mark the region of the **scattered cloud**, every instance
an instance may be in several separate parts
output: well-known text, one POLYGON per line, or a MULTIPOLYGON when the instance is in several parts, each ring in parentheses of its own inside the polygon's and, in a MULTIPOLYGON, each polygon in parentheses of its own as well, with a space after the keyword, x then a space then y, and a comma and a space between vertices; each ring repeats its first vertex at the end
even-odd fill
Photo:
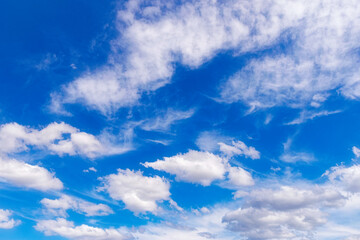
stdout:
MULTIPOLYGON (((271 8, 264 5, 258 9, 263 13, 255 12, 245 17, 263 17, 268 22, 258 22, 263 26, 268 26, 268 33, 276 38, 278 42, 289 40, 290 46, 286 52, 251 60, 246 66, 229 78, 227 82, 222 86, 221 93, 222 98, 228 102, 242 101, 253 109, 277 106, 288 106, 296 108, 307 106, 317 108, 336 90, 346 98, 359 99, 359 81, 358 77, 359 71, 356 63, 359 62, 359 57, 356 53, 359 45, 360 28, 355 27, 360 8, 354 1, 319 1, 315 2, 307 1, 292 1, 291 4, 297 5, 296 9, 302 9, 291 16, 288 8, 290 3, 279 1, 271 1, 271 8)), ((257 4, 252 4, 254 8, 257 4)), ((252 26, 252 30, 257 29, 252 26)))

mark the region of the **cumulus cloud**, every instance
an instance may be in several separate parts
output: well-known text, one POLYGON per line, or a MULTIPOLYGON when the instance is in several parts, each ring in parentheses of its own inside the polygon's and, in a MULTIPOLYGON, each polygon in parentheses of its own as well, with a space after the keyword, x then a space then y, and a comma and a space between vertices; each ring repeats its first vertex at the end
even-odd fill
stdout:
POLYGON ((213 181, 223 179, 225 174, 226 170, 225 160, 214 154, 207 152, 202 152, 191 150, 187 153, 183 154, 179 154, 172 157, 165 157, 164 160, 158 160, 154 162, 148 162, 144 163, 144 166, 153 168, 157 170, 164 171, 176 175, 176 179, 179 181, 182 181, 194 183, 198 183, 204 186, 209 186, 213 181))
POLYGON ((233 231, 240 232, 249 239, 291 239, 302 236, 303 237, 310 235, 316 227, 324 224, 327 219, 327 214, 321 211, 322 208, 343 206, 346 198, 338 191, 330 187, 316 185, 304 187, 281 186, 276 189, 257 189, 244 196, 245 197, 243 206, 237 210, 231 211, 224 215, 223 222, 226 223, 228 228, 233 231))
POLYGON ((99 189, 107 192, 110 196, 112 198, 116 200, 120 200, 124 202, 126 208, 136 213, 147 212, 151 212, 156 213, 159 209, 157 203, 166 200, 170 200, 170 191, 169 193, 170 184, 164 179, 158 176, 150 177, 143 176, 142 172, 138 171, 137 172, 127 169, 126 170, 118 169, 118 174, 113 174, 100 178, 104 186, 99 189))
POLYGON ((354 164, 356 165, 354 165, 350 167, 338 166, 333 167, 329 170, 325 172, 324 176, 327 176, 333 183, 337 183, 344 187, 347 191, 354 192, 360 192, 360 165, 354 164))
POLYGON ((62 155, 66 154, 71 155, 82 155, 91 158, 104 155, 120 153, 129 149, 122 147, 114 146, 110 144, 104 144, 107 139, 103 136, 99 136, 99 139, 93 135, 83 132, 81 132, 76 128, 62 122, 60 123, 52 123, 40 130, 35 129, 20 125, 16 123, 11 123, 0 125, 0 143, 1 147, 0 152, 7 154, 30 150, 30 146, 39 149, 45 149, 55 154, 62 155))
POLYGON ((274 211, 267 209, 246 208, 244 209, 240 209, 227 213, 222 220, 228 224, 229 229, 241 232, 250 239, 291 239, 297 237, 296 231, 305 231, 304 237, 307 231, 311 231, 316 227, 326 222, 325 214, 317 209, 302 209, 285 212, 274 211))
POLYGON ((8 210, 0 209, 0 229, 11 229, 20 224, 20 222, 19 220, 15 220, 11 218, 12 212, 8 210))
POLYGON ((229 179, 228 182, 229 183, 232 185, 237 186, 250 186, 254 185, 254 181, 250 173, 243 169, 239 167, 229 167, 228 170, 228 174, 227 178, 229 179))
POLYGON ((166 157, 162 160, 158 160, 154 162, 146 162, 142 165, 146 167, 150 167, 157 170, 162 171, 175 175, 177 181, 181 181, 199 184, 203 186, 208 186, 217 180, 225 180, 226 176, 227 181, 225 185, 221 182, 223 187, 236 188, 242 186, 250 186, 254 184, 254 181, 250 173, 240 167, 233 167, 228 163, 228 159, 219 156, 212 153, 192 150, 183 154, 178 154, 171 157, 166 157))
POLYGON ((49 199, 45 198, 41 200, 41 204, 51 213, 58 215, 66 216, 66 211, 70 209, 76 212, 83 214, 87 216, 105 216, 114 213, 110 207, 104 204, 96 204, 77 198, 66 195, 62 195, 59 199, 49 199))
POLYGON ((15 159, 3 158, 0 157, 0 181, 15 185, 21 187, 29 188, 43 191, 54 190, 61 190, 63 187, 63 183, 50 172, 44 168, 36 165, 31 165, 15 159))
POLYGON ((79 226, 75 226, 73 222, 67 220, 62 218, 58 218, 55 220, 39 220, 35 226, 35 230, 42 232, 47 236, 56 236, 56 235, 64 237, 64 238, 80 240, 117 240, 134 239, 122 229, 116 229, 112 228, 104 229, 83 224, 79 226))
POLYGON ((231 157, 235 155, 242 155, 246 157, 248 157, 252 159, 259 159, 260 157, 260 152, 258 151, 253 147, 252 146, 248 147, 244 142, 240 141, 232 141, 232 145, 228 145, 224 143, 219 143, 220 149, 220 151, 227 155, 227 156, 231 157))

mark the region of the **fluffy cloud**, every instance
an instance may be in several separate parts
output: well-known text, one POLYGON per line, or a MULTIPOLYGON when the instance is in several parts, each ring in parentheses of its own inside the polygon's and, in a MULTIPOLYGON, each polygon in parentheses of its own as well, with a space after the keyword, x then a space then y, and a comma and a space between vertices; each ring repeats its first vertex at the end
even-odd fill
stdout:
POLYGON ((244 142, 240 141, 232 141, 232 146, 224 143, 219 143, 220 149, 220 151, 224 153, 228 156, 231 157, 235 155, 242 155, 246 157, 248 157, 252 159, 259 159, 260 157, 260 153, 253 147, 252 146, 248 147, 244 142))
POLYGON ((360 165, 354 165, 352 166, 347 168, 343 166, 339 166, 333 167, 324 174, 324 175, 328 177, 332 182, 337 183, 344 187, 347 191, 354 192, 360 192, 360 165))
POLYGON ((135 172, 128 169, 125 170, 119 169, 117 174, 111 174, 100 179, 104 185, 101 189, 109 193, 110 197, 116 200, 120 200, 124 202, 126 208, 136 213, 145 212, 157 212, 159 209, 157 205, 157 202, 165 200, 170 200, 170 191, 169 193, 170 184, 164 179, 157 176, 153 177, 149 177, 143 176, 140 171, 135 172))
POLYGON ((59 218, 55 220, 42 220, 38 221, 35 227, 36 230, 42 232, 47 236, 51 236, 58 235, 68 239, 85 240, 118 240, 133 239, 130 235, 125 233, 123 229, 115 229, 111 228, 105 229, 94 227, 83 224, 79 226, 75 226, 73 222, 67 220, 62 218, 59 218))
POLYGON ((246 208, 244 209, 240 209, 227 213, 222 220, 228 224, 230 230, 242 232, 249 239, 291 239, 297 237, 296 231, 305 231, 304 237, 307 232, 312 230, 316 227, 326 222, 325 214, 316 209, 302 209, 285 212, 274 211, 267 209, 246 208))
POLYGON ((345 197, 339 192, 331 187, 319 186, 309 186, 301 188, 288 186, 282 186, 277 189, 258 189, 253 191, 246 195, 243 206, 238 209, 225 214, 223 218, 223 222, 228 224, 229 230, 240 232, 249 239, 292 239, 300 236, 305 237, 312 233, 315 228, 325 223, 327 219, 327 214, 319 210, 328 207, 336 207, 343 206, 345 202, 345 197))
POLYGON ((212 153, 192 150, 184 154, 179 154, 172 157, 164 157, 164 160, 158 160, 154 162, 146 162, 142 165, 149 167, 175 175, 177 181, 181 181, 200 184, 204 186, 208 186, 213 182, 217 180, 224 180, 226 174, 227 184, 221 184, 225 187, 236 188, 242 186, 250 186, 254 184, 254 181, 250 173, 239 167, 232 167, 228 162, 228 160, 212 153))
POLYGON ((0 158, 0 181, 15 185, 21 187, 30 188, 43 191, 54 190, 59 190, 63 188, 63 183, 57 178, 53 176, 55 175, 44 168, 36 165, 32 165, 13 159, 4 158, 0 158))
POLYGON ((229 1, 225 4, 220 1, 192 1, 179 5, 157 1, 146 2, 134 0, 127 3, 125 8, 118 13, 119 40, 113 41, 113 52, 110 58, 110 67, 104 67, 92 73, 88 73, 67 85, 59 92, 52 96, 52 109, 61 113, 63 104, 74 103, 81 103, 92 109, 98 110, 104 114, 109 114, 121 107, 137 104, 139 98, 143 92, 155 90, 167 83, 174 72, 174 63, 179 62, 184 65, 195 68, 212 58, 222 50, 234 49, 239 52, 252 51, 269 45, 276 41, 282 32, 303 17, 303 12, 306 4, 299 2, 286 2, 270 1, 265 4, 261 1, 229 1), (157 11, 145 11, 151 9, 157 11), (120 50, 121 56, 117 55, 120 50))
POLYGON ((101 140, 105 143, 107 139, 98 139, 93 135, 83 132, 81 132, 77 129, 65 123, 52 123, 40 130, 35 129, 20 125, 16 123, 9 123, 0 126, 0 143, 1 147, 0 152, 9 154, 29 150, 31 146, 40 149, 45 149, 55 154, 62 155, 66 154, 73 155, 82 155, 91 158, 102 155, 114 154, 126 151, 126 148, 114 146, 110 144, 104 144, 99 140, 101 140))
POLYGON ((41 200, 41 204, 51 213, 58 215, 66 215, 66 210, 70 209, 79 213, 85 214, 87 216, 103 216, 108 215, 113 213, 112 209, 108 206, 103 204, 96 204, 80 199, 66 195, 62 195, 59 199, 49 199, 45 198, 41 200))
POLYGON ((254 181, 250 173, 243 169, 239 167, 229 167, 228 172, 228 176, 226 177, 230 180, 227 181, 232 185, 237 186, 250 186, 254 185, 254 181))
POLYGON ((330 96, 330 92, 336 89, 344 96, 351 99, 358 99, 360 95, 359 87, 358 68, 359 57, 356 53, 359 46, 360 28, 355 26, 360 13, 360 8, 354 0, 341 1, 335 0, 333 1, 292 1, 292 4, 298 4, 304 10, 292 18, 280 17, 283 13, 288 11, 287 3, 283 1, 272 1, 272 7, 267 9, 264 5, 262 9, 265 18, 276 20, 267 22, 271 26, 278 26, 277 31, 272 33, 278 34, 278 42, 291 38, 290 45, 286 52, 271 57, 267 56, 250 61, 247 65, 229 79, 221 90, 221 95, 226 102, 242 101, 253 108, 260 108, 284 105, 292 107, 300 107, 308 105, 314 107, 318 107, 330 96))
POLYGON ((179 154, 175 156, 171 157, 165 157, 164 160, 158 160, 154 162, 148 162, 144 163, 144 167, 149 167, 176 175, 176 180, 194 183, 198 183, 204 186, 208 186, 215 180, 223 179, 225 174, 226 170, 225 160, 211 153, 205 152, 200 152, 191 150, 187 153, 183 154, 179 154))
POLYGON ((18 225, 20 222, 19 220, 15 220, 9 217, 12 215, 12 212, 8 210, 0 209, 0 229, 11 229, 18 225))

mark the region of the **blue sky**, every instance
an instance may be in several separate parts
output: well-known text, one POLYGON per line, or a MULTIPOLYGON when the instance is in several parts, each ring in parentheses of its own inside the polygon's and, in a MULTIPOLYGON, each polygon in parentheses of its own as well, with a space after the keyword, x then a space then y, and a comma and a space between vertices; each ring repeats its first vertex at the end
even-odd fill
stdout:
POLYGON ((357 24, 360 16, 360 5, 354 0, 234 1, 207 0, 193 1, 130 0, 126 1, 28 1, 21 0, 0 2, 0 125, 0 239, 65 239, 86 240, 117 239, 161 240, 250 239, 332 239, 353 240, 360 239, 359 220, 360 204, 360 73, 359 69, 360 29, 357 24))

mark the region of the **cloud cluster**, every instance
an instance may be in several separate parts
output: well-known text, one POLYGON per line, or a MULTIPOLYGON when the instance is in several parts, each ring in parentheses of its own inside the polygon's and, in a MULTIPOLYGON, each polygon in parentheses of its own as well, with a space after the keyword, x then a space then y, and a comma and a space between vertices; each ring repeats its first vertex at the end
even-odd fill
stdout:
POLYGON ((327 187, 314 185, 306 188, 301 188, 289 186, 282 186, 277 189, 261 189, 255 190, 245 197, 245 201, 242 207, 236 210, 226 213, 223 218, 223 222, 226 223, 228 228, 233 231, 240 232, 249 239, 292 239, 300 236, 309 237, 314 229, 322 224, 326 223, 327 218, 326 214, 319 209, 326 207, 337 207, 342 206, 345 202, 345 197, 337 190, 327 187))
POLYGON ((359 99, 359 57, 357 53, 360 36, 360 28, 355 25, 360 14, 360 8, 356 2, 352 0, 341 1, 335 0, 332 1, 292 1, 292 4, 296 4, 304 11, 298 11, 299 14, 292 18, 283 17, 284 13, 289 11, 288 3, 281 1, 272 1, 272 8, 262 7, 261 11, 271 27, 277 26, 275 31, 270 31, 277 36, 278 42, 287 41, 289 47, 282 53, 251 60, 248 64, 230 78, 221 89, 221 97, 227 102, 242 101, 253 108, 263 108, 284 105, 295 107, 309 106, 318 107, 336 90, 346 98, 359 99))
MULTIPOLYGON (((118 22, 119 38, 113 42, 113 52, 110 57, 109 64, 93 72, 85 74, 52 95, 52 109, 57 112, 64 112, 63 104, 80 103, 91 109, 95 109, 104 114, 110 114, 120 108, 137 104, 140 97, 143 92, 155 90, 167 83, 173 74, 175 62, 194 68, 213 58, 218 53, 225 50, 234 50, 239 53, 261 49, 276 42, 281 34, 287 29, 293 26, 303 18, 306 4, 299 1, 286 2, 273 0, 265 3, 261 1, 227 1, 225 5, 222 1, 191 1, 178 5, 156 1, 147 2, 135 0, 131 0, 126 4, 124 9, 118 12, 118 22), (121 51, 121 56, 117 53, 121 51)), ((230 95, 224 90, 224 98, 230 95)))
POLYGON ((45 198, 41 200, 41 204, 51 213, 57 215, 66 216, 66 211, 70 209, 76 212, 84 214, 87 216, 105 216, 114 213, 110 207, 106 205, 102 204, 96 204, 77 198, 66 195, 62 195, 59 199, 49 199, 45 198))
POLYGON ((170 200, 170 191, 169 193, 170 184, 164 179, 158 176, 150 177, 143 176, 142 172, 138 171, 137 172, 127 169, 126 170, 118 169, 118 174, 110 174, 110 175, 100 178, 104 186, 99 189, 107 192, 112 199, 123 201, 127 209, 128 209, 136 213, 149 212, 156 213, 159 209, 157 202, 166 200, 170 200))

